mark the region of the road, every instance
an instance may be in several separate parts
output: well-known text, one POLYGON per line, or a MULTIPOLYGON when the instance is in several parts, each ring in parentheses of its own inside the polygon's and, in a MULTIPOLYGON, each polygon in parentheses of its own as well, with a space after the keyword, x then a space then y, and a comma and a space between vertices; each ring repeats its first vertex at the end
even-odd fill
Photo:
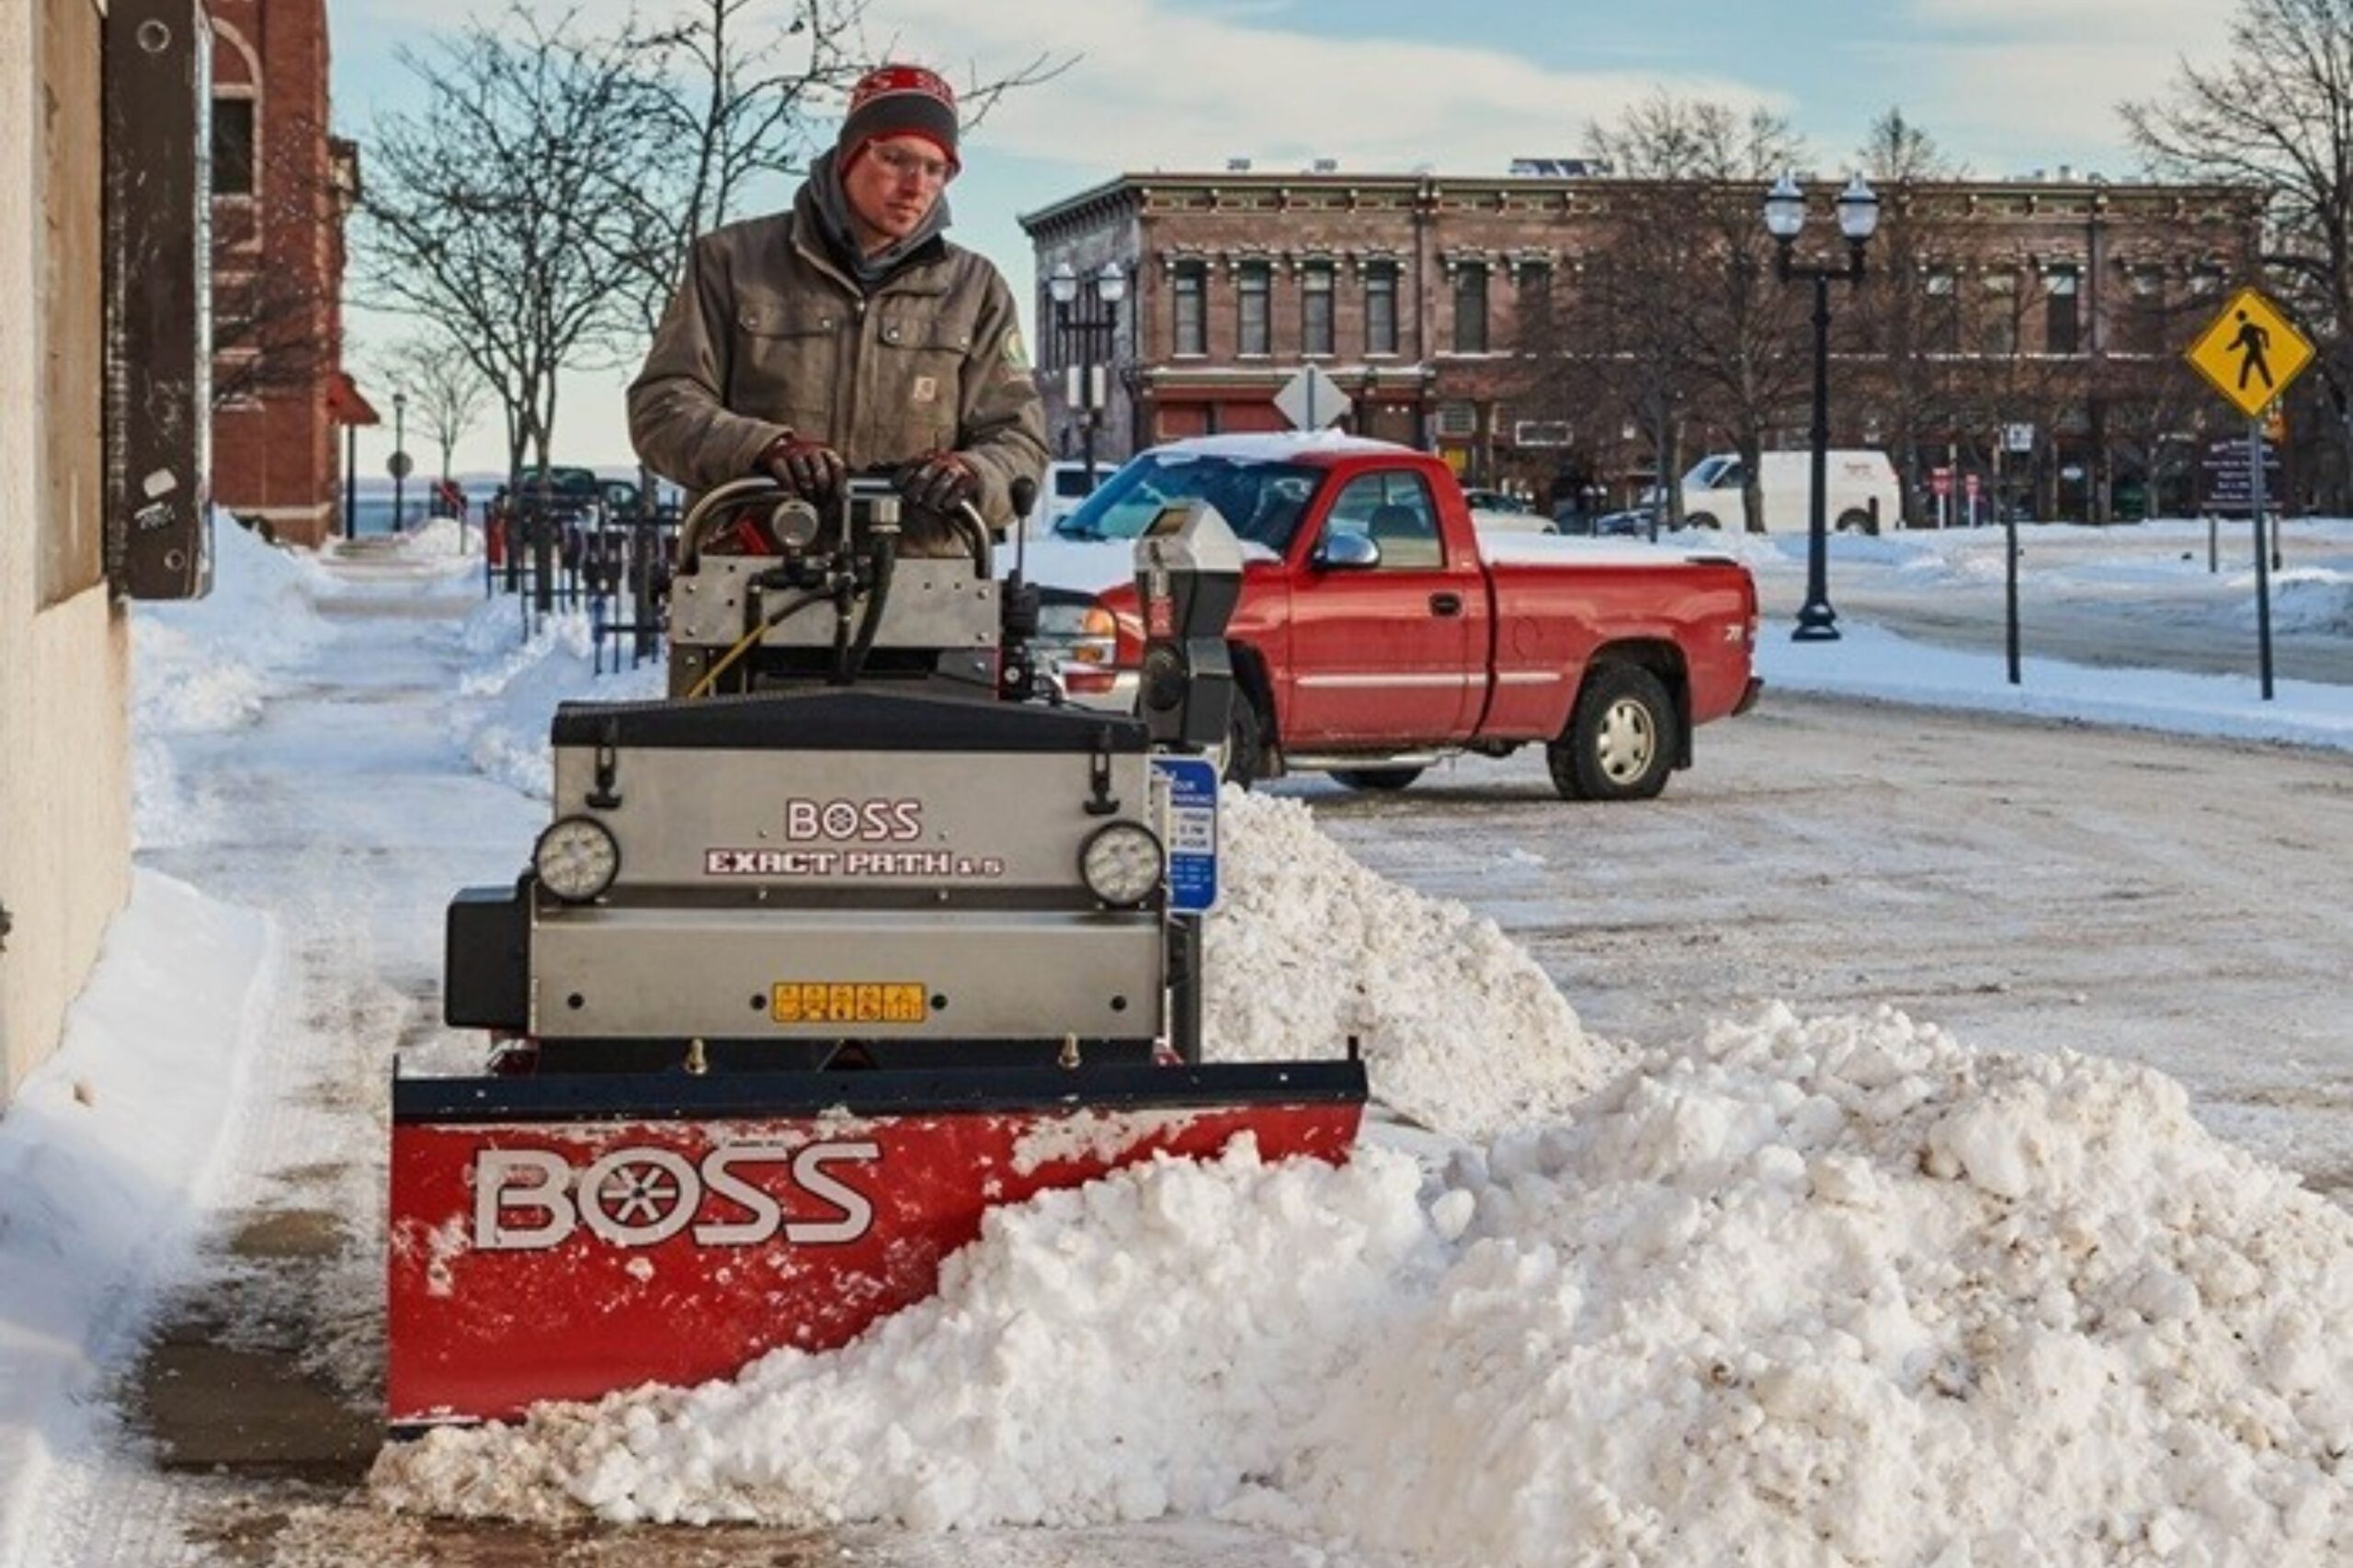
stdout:
MULTIPOLYGON (((2203 564, 2209 558, 2203 539, 2151 538, 2126 528, 2097 535, 2022 528, 2020 562, 2021 647, 2024 655, 2102 667, 2171 668, 2202 674, 2255 676, 2260 647, 2253 621, 2252 558, 2245 522, 2222 526, 2218 574, 2195 571, 2172 579, 2136 577, 2127 596, 2103 593, 2098 584, 2059 574, 2091 561, 2203 564), (2218 596, 2232 597, 2248 618, 2244 626, 2212 613, 2218 596)), ((1905 584, 1903 574, 1833 563, 1830 599, 1843 620, 1871 622, 1902 635, 1938 645, 1997 653, 2006 646, 2006 620, 1997 548, 1989 530, 1989 574, 1962 585, 1943 582, 1929 590, 1905 584)), ((2275 678, 2353 685, 2353 637, 2281 632, 2274 637, 2275 678)), ((2290 522, 2282 540, 2282 562, 2289 570, 2323 555, 2342 563, 2345 536, 2290 522)), ((1768 617, 1790 620, 1804 597, 1803 572, 1759 571, 1760 596, 1768 617)))
POLYGON ((1780 999, 1814 1013, 1893 1006, 1984 1048, 2087 1051, 2147 1062, 2184 1080, 2209 1125, 2333 1190, 2353 1187, 2353 1033, 2343 1021, 2344 966, 2353 940, 2344 868, 2353 853, 2353 773, 2342 755, 1770 695, 1751 716, 1700 732, 1698 762, 1654 803, 1575 806, 1554 800, 1536 757, 1456 764, 1396 797, 1354 796, 1319 780, 1287 786, 1316 802, 1324 826, 1376 869, 1486 913, 1537 956, 1595 1032, 1652 1045, 1695 1034, 1707 1020, 1780 999))

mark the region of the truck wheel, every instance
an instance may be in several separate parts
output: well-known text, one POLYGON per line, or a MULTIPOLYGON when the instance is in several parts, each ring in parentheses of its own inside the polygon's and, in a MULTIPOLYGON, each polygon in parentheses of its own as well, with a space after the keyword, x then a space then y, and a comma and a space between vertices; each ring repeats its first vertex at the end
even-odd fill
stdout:
POLYGON ((1869 513, 1859 509, 1849 509, 1839 516, 1836 524, 1837 531, 1874 534, 1878 532, 1869 513))
POLYGON ((1555 788, 1564 799, 1605 801, 1651 799, 1663 790, 1673 765, 1672 737, 1677 721, 1672 699, 1664 685, 1648 670, 1633 665, 1611 664, 1596 669, 1585 684, 1563 737, 1548 744, 1547 757, 1555 788))
POLYGON ((1237 690, 1233 697, 1223 756, 1222 776, 1224 781, 1246 790, 1260 778, 1264 763, 1264 724, 1254 701, 1245 692, 1237 690))
POLYGON ((1687 514, 1684 519, 1685 526, 1691 528, 1716 531, 1721 526, 1718 518, 1711 514, 1704 512, 1687 514))
POLYGON ((1352 790, 1370 791, 1395 791, 1404 790, 1418 778, 1425 770, 1418 767, 1403 767, 1334 769, 1328 774, 1333 779, 1352 790))

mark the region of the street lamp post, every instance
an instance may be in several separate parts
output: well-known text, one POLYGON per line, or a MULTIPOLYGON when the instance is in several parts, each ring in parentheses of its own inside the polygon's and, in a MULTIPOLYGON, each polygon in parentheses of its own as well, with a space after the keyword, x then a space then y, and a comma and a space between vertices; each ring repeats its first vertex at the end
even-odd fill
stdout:
POLYGON ((1840 638, 1826 588, 1829 284, 1836 279, 1859 284, 1865 275, 1865 248, 1876 227, 1880 201, 1861 174, 1857 173, 1836 200, 1837 222, 1847 248, 1845 264, 1795 263, 1793 244, 1805 222, 1806 195, 1792 175, 1785 173, 1766 194, 1762 220, 1778 246, 1779 274, 1783 280, 1810 279, 1814 290, 1813 321, 1814 357, 1810 465, 1811 486, 1807 592, 1792 636, 1797 641, 1827 641, 1840 638))
POLYGON ((1076 361, 1066 366, 1066 404, 1079 415, 1086 492, 1091 494, 1097 483, 1093 444, 1106 398, 1107 368, 1114 347, 1119 301, 1124 297, 1126 278, 1118 261, 1108 261, 1092 277, 1092 299, 1086 309, 1079 309, 1080 279, 1066 259, 1056 266, 1047 278, 1059 334, 1065 344, 1076 341, 1076 361))
POLYGON ((402 531, 404 517, 404 483, 409 465, 407 461, 404 444, 404 414, 406 400, 404 392, 395 391, 393 401, 395 418, 394 449, 391 465, 395 487, 392 530, 396 535, 402 531))

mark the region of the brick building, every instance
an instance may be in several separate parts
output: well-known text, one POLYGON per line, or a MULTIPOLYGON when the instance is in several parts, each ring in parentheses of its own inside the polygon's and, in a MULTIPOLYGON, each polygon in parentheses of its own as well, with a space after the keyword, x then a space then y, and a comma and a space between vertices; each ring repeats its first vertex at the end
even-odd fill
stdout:
POLYGON ((341 481, 334 392, 340 380, 344 221, 358 194, 358 157, 353 143, 329 135, 329 54, 324 0, 209 0, 212 31, 212 120, 214 359, 213 494, 224 509, 266 522, 278 538, 315 546, 333 530, 341 481))
MULTIPOLYGON (((1271 397, 1302 364, 1321 364, 1356 401, 1355 430, 1441 451, 1469 478, 1518 483, 1543 498, 1570 467, 1600 479, 1620 501, 1645 477, 1652 449, 1620 402, 1579 389, 1572 346, 1558 396, 1533 396, 1520 317, 1530 295, 1572 316, 1583 273, 1631 207, 1674 188, 1594 175, 1486 177, 1318 171, 1125 175, 1022 219, 1036 249, 1040 379, 1057 450, 1078 449, 1062 368, 1105 350, 1066 324, 1108 312, 1116 320, 1099 454, 1120 458, 1142 445, 1202 433, 1283 427, 1271 397), (1066 262, 1086 292, 1060 316, 1042 281, 1066 262), (1107 308, 1092 293, 1106 262, 1128 274, 1125 300, 1107 308)), ((2003 427, 2033 426, 2034 449, 2013 463, 2040 516, 2113 516, 2120 486, 2188 472, 2165 455, 2183 432, 2133 433, 2193 417, 2169 335, 2251 271, 2260 230, 2260 199, 2241 188, 2124 184, 2068 178, 1918 184, 1885 193, 1881 271, 1893 250, 1900 277, 1873 283, 1915 290, 1904 349, 1893 352, 1847 303, 1833 390, 1837 445, 1885 442, 1893 399, 1905 402, 1914 467, 1987 452, 2003 427)), ((1723 449, 1722 421, 1695 406, 1681 450, 1723 449)), ((1802 446, 1808 410, 1799 399, 1777 419, 1770 445, 1802 446)))

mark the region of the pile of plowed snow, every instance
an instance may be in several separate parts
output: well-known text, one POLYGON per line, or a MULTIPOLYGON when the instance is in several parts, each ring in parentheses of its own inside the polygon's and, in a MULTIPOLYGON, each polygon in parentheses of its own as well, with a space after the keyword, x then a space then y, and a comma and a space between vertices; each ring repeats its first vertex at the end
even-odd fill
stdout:
POLYGON ((1557 1117, 1626 1065, 1623 1051, 1585 1034, 1573 1009, 1529 954, 1460 903, 1432 899, 1373 873, 1316 827, 1309 809, 1298 801, 1228 790, 1221 801, 1221 903, 1207 928, 1206 1055, 1222 1060, 1336 1056, 1357 1036, 1378 1101, 1400 1116, 1451 1136, 1474 1139, 1557 1117))
MULTIPOLYGON (((1206 1517, 1444 1565, 1608 1561, 1927 1563, 2345 1562, 2353 1546, 2353 1217, 2199 1128, 2178 1086, 2155 1073, 2092 1059, 1979 1054, 1895 1013, 1803 1021, 1779 1008, 1647 1059, 1564 1115, 1530 1124, 1504 1106, 1456 1106, 1478 1124, 1519 1129, 1425 1166, 1393 1147, 1364 1147, 1347 1168, 1266 1165, 1239 1146, 1217 1165, 1155 1164, 992 1214, 981 1240, 950 1261, 938 1293, 833 1355, 772 1354, 733 1382, 551 1409, 518 1429, 437 1434, 379 1462, 378 1494, 392 1507, 539 1518, 894 1522, 925 1529, 1206 1517)), ((1305 833, 1303 817, 1250 807, 1227 822, 1237 868, 1268 824, 1284 864, 1336 890, 1276 919, 1314 925, 1335 967, 1370 936, 1347 904, 1345 857, 1305 833)), ((1477 1031, 1516 1010, 1470 1004, 1452 1047, 1462 1059, 1580 1055, 1582 1036, 1502 1043, 1477 1031)), ((1489 963, 1401 947, 1381 967, 1411 968, 1441 997, 1489 963)), ((1353 1000, 1302 1006, 1292 1028, 1359 1006, 1370 1035, 1392 1014, 1361 976, 1353 1000)), ((1417 915, 1460 938, 1472 925, 1425 908, 1417 915)))

